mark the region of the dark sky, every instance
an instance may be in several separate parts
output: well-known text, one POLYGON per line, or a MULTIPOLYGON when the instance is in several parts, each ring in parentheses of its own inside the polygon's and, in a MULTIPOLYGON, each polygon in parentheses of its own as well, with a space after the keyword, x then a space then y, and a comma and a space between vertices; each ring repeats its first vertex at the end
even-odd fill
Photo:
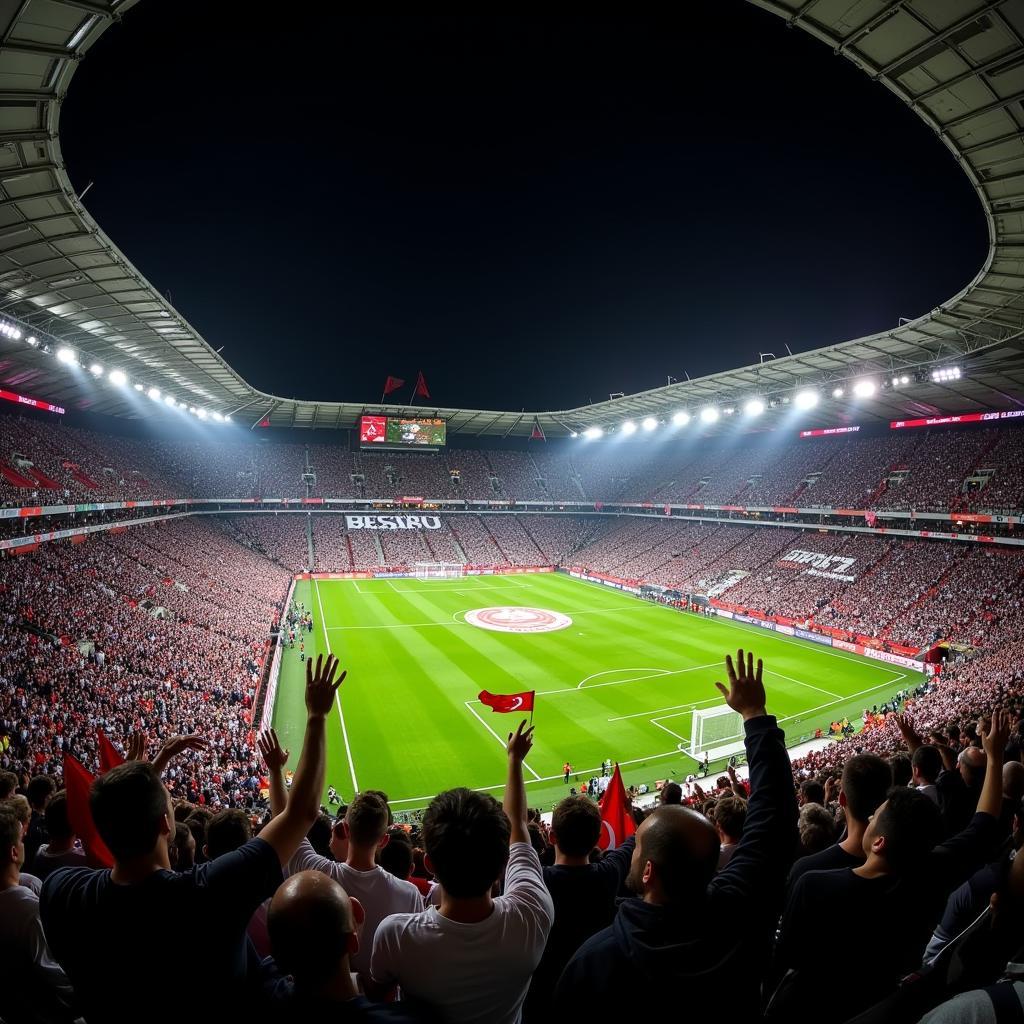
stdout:
POLYGON ((894 325, 898 317, 918 316, 962 287, 984 259, 986 240, 981 209, 949 153, 900 102, 826 47, 741 0, 685 6, 686 18, 362 18, 296 5, 290 18, 252 16, 238 3, 189 5, 143 0, 94 47, 73 80, 60 127, 64 153, 76 189, 94 181, 85 205, 133 262, 253 385, 290 397, 374 402, 387 373, 413 380, 421 368, 439 405, 557 409, 663 384, 667 374, 694 376, 756 361, 758 351, 806 350, 894 325))

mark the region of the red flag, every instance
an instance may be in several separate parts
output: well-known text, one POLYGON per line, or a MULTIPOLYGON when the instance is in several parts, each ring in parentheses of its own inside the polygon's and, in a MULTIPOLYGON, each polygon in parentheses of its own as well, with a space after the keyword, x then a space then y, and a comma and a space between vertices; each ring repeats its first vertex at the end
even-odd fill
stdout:
POLYGON ((406 380, 389 375, 386 378, 383 389, 383 395, 385 396, 403 387, 406 380))
POLYGON ((65 753, 63 763, 64 786, 66 791, 67 811, 70 825, 81 841, 91 866, 98 867, 113 867, 113 857, 100 836, 91 815, 89 803, 89 793, 94 777, 71 755, 65 753))
POLYGON ((493 712, 506 713, 533 711, 535 691, 530 691, 514 694, 503 695, 499 694, 492 694, 485 690, 478 693, 478 700, 491 708, 493 712))
POLYGON ((97 729, 97 740, 99 749, 100 775, 104 774, 113 768, 123 763, 124 759, 117 751, 102 729, 97 729))
POLYGON ((419 371, 414 392, 414 397, 421 397, 429 399, 431 397, 422 371, 419 371))
POLYGON ((865 512, 864 516, 868 526, 870 527, 874 527, 877 521, 877 516, 875 512, 869 510, 865 512))
POLYGON ((539 440, 546 441, 546 437, 539 423, 538 417, 534 416, 532 432, 530 438, 532 440, 539 440))
POLYGON ((628 837, 635 833, 636 825, 632 815, 618 764, 616 764, 614 773, 607 789, 600 802, 602 829, 598 842, 598 847, 603 850, 616 848, 622 845, 628 837))

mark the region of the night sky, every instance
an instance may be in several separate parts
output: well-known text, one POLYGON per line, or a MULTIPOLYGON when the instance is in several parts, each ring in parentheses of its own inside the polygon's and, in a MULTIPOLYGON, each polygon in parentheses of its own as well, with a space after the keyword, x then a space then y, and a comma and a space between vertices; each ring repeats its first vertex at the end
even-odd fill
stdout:
POLYGON ((437 404, 492 408, 564 408, 658 385, 756 361, 758 351, 807 350, 895 325, 897 318, 917 316, 959 290, 978 269, 987 247, 981 208, 948 152, 898 100, 820 43, 740 0, 685 6, 686 18, 365 18, 340 15, 324 3, 263 19, 250 4, 182 5, 143 0, 92 49, 73 80, 62 115, 61 138, 71 180, 100 224, 142 272, 253 385, 288 397, 376 402, 388 373, 413 381, 422 368, 437 404))

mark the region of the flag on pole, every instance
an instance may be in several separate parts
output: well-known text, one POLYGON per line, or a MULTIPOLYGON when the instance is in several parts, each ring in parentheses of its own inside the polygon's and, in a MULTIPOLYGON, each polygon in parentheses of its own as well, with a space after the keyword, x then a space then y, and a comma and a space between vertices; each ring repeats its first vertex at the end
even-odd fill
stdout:
POLYGON ((530 438, 532 440, 537 440, 546 441, 546 437, 539 423, 538 417, 534 415, 533 422, 533 426, 530 438))
POLYGON ((530 691, 514 694, 492 694, 485 690, 478 693, 478 700, 498 713, 533 712, 535 691, 530 691))
POLYGON ((429 399, 431 397, 422 371, 419 371, 414 392, 414 397, 421 397, 429 399))
POLYGON ((89 794, 94 777, 79 761, 69 754, 65 754, 63 761, 63 777, 66 794, 68 819, 72 829, 81 841, 90 865, 102 868, 113 867, 113 857, 100 836, 92 818, 89 801, 89 794))
POLYGON ((404 379, 388 375, 386 378, 383 389, 383 395, 386 396, 391 393, 398 390, 403 387, 405 383, 404 379))
POLYGON ((627 838, 636 832, 636 825, 633 818, 618 764, 616 764, 613 776, 600 802, 602 827, 597 846, 603 850, 615 849, 623 844, 627 838))
POLYGON ((99 754, 100 774, 104 774, 113 768, 123 763, 124 758, 120 755, 102 729, 97 729, 97 738, 99 754))

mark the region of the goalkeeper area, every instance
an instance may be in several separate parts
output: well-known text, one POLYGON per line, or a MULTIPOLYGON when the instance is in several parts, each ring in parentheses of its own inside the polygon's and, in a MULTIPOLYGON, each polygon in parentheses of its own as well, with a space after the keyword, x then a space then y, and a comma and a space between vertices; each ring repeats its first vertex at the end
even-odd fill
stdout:
MULTIPOLYGON (((461 785, 501 794, 505 775, 504 741, 520 717, 495 713, 477 701, 478 692, 507 693, 535 690, 535 744, 524 769, 530 805, 544 810, 595 775, 606 758, 619 762, 627 785, 684 779, 697 771, 701 753, 693 743, 707 748, 713 771, 741 741, 742 724, 734 713, 717 713, 725 704, 714 683, 725 679, 724 656, 741 647, 763 659, 769 712, 778 717, 791 747, 846 716, 859 728, 863 710, 922 683, 924 676, 903 667, 725 619, 686 613, 559 573, 445 577, 432 575, 354 580, 298 580, 293 600, 313 612, 314 632, 303 634, 306 656, 333 652, 348 672, 328 724, 328 783, 347 801, 359 789, 385 790, 396 812, 423 808, 442 789, 461 785), (565 761, 574 767, 568 786, 562 780, 565 761)), ((295 768, 304 727, 304 667, 297 644, 284 649, 273 722, 295 768)))

